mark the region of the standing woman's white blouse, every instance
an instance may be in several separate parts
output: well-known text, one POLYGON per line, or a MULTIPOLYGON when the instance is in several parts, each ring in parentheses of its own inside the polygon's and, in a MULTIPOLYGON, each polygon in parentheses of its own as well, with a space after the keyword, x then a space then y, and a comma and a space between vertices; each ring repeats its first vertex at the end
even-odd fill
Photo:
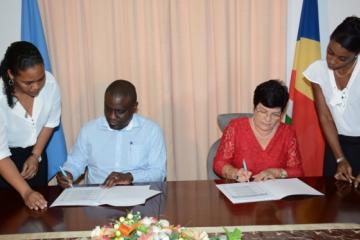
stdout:
POLYGON ((19 147, 26 148, 35 144, 38 136, 43 127, 53 128, 59 125, 61 112, 61 99, 58 85, 53 75, 46 71, 45 73, 46 78, 44 86, 39 93, 34 99, 32 116, 30 116, 19 102, 16 102, 13 108, 8 107, 7 98, 4 92, 3 81, 0 80, 0 139, 0 160, 11 155, 8 147, 19 147))
POLYGON ((337 87, 334 75, 334 71, 328 68, 326 61, 322 60, 318 60, 308 67, 303 74, 311 82, 319 84, 321 88, 327 104, 330 110, 339 134, 347 136, 360 136, 360 73, 359 75, 360 67, 359 61, 358 60, 347 85, 344 89, 341 90, 337 87))

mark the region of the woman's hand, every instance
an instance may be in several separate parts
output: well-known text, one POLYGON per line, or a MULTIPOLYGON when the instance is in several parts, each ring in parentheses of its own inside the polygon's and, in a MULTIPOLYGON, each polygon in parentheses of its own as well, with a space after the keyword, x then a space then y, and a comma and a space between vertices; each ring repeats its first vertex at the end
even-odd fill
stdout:
POLYGON ((347 183, 348 182, 341 181, 337 181, 335 182, 336 190, 336 194, 341 197, 344 197, 348 195, 352 192, 352 185, 347 183))
POLYGON ((225 164, 222 170, 222 176, 226 179, 236 180, 236 181, 240 182, 244 182, 249 181, 252 175, 252 173, 251 171, 247 171, 243 168, 240 169, 236 168, 229 164, 225 164))
POLYGON ((354 182, 354 187, 357 188, 359 187, 360 183, 360 172, 355 179, 354 182))
POLYGON ((35 191, 31 189, 29 191, 24 194, 23 198, 26 206, 33 210, 42 210, 46 208, 47 208, 47 202, 43 196, 38 192, 35 191))
POLYGON ((250 179, 252 175, 252 172, 250 171, 248 171, 243 168, 242 168, 238 170, 237 170, 235 174, 234 179, 239 182, 248 182, 250 179))
POLYGON ((279 168, 270 168, 262 171, 258 174, 253 176, 255 182, 256 181, 263 181, 272 179, 281 178, 280 176, 282 176, 281 171, 285 171, 284 170, 279 168))
POLYGON ((32 178, 37 174, 39 162, 38 161, 33 155, 30 155, 25 162, 23 166, 23 168, 21 174, 25 180, 26 178, 27 180, 32 178))
POLYGON ((343 181, 348 181, 346 182, 352 183, 356 177, 352 176, 352 169, 349 163, 346 159, 345 159, 338 163, 336 174, 335 173, 335 177, 334 175, 335 179, 343 181))

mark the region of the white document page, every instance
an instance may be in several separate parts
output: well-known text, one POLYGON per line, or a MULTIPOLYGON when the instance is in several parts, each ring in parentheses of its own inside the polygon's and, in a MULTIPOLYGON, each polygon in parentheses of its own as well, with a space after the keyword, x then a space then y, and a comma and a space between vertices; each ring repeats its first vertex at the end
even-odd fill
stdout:
POLYGON ((106 204, 114 206, 132 206, 141 204, 145 203, 146 199, 161 193, 161 191, 151 190, 149 185, 145 185, 143 186, 117 186, 109 188, 104 188, 99 186, 93 187, 80 187, 68 188, 63 191, 60 195, 53 203, 50 207, 59 206, 95 206, 99 205, 106 204))
POLYGON ((239 203, 254 202, 270 200, 278 200, 291 195, 323 195, 322 193, 314 189, 303 182, 296 178, 291 179, 277 179, 259 182, 234 183, 228 184, 220 184, 216 185, 221 192, 233 203, 239 203))

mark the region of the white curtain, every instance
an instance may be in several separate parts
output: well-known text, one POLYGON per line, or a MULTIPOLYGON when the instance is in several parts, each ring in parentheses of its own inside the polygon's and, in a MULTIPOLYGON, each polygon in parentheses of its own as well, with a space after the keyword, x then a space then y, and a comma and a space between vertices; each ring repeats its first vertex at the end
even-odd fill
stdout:
POLYGON ((139 99, 139 113, 148 117, 160 124, 164 131, 168 153, 168 180, 182 180, 207 179, 206 158, 209 147, 220 135, 216 121, 218 113, 235 112, 252 112, 252 92, 259 83, 272 78, 285 79, 286 31, 286 22, 287 0, 281 0, 109 0, 75 1, 61 0, 53 1, 39 0, 39 5, 42 15, 53 69, 62 91, 63 122, 68 148, 71 149, 80 128, 85 122, 103 113, 103 99, 104 91, 108 84, 114 80, 122 78, 133 82, 137 88, 139 99))

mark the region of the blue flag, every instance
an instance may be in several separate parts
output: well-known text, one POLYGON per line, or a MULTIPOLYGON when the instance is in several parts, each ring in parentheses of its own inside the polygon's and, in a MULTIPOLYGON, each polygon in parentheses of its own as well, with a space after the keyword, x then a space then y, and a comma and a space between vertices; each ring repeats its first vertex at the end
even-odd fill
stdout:
MULTIPOLYGON (((37 3, 37 1, 33 0, 22 0, 21 25, 21 39, 32 43, 38 48, 44 60, 46 70, 51 72, 51 67, 48 54, 46 42, 43 30, 41 18, 37 3)), ((58 127, 54 129, 54 132, 46 148, 46 152, 48 157, 48 181, 59 171, 59 167, 64 163, 67 157, 67 153, 65 140, 63 131, 61 123, 58 127)))

